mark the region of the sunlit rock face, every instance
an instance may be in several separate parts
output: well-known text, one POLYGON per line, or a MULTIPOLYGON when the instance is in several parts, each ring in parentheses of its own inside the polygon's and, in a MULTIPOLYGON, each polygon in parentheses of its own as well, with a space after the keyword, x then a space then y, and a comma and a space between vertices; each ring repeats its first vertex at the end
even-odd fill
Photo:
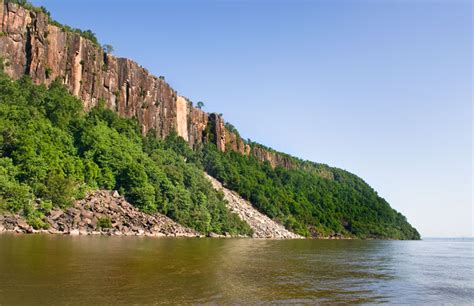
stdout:
POLYGON ((157 138, 165 138, 174 130, 188 142, 191 147, 195 147, 210 139, 214 141, 220 151, 232 150, 247 155, 252 155, 261 161, 268 161, 273 166, 291 167, 291 161, 285 156, 257 147, 252 147, 245 143, 240 136, 226 129, 224 120, 220 115, 207 113, 193 106, 185 97, 181 96, 161 77, 154 76, 136 62, 105 53, 101 47, 76 33, 66 31, 48 22, 48 16, 41 12, 34 12, 12 3, 4 3, 0 0, 0 55, 4 60, 6 73, 15 79, 28 74, 36 84, 50 84, 58 76, 71 92, 82 101, 85 109, 89 110, 98 104, 99 99, 103 99, 106 106, 124 117, 137 119, 143 134, 151 130, 156 131, 157 138))

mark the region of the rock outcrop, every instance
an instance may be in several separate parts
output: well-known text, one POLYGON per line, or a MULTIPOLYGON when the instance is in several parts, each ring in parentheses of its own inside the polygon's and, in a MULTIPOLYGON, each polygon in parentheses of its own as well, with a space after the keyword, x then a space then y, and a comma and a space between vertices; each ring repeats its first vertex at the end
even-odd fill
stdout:
POLYGON ((30 11, 14 3, 6 3, 0 0, 0 55, 5 61, 5 72, 15 80, 24 75, 29 75, 36 84, 49 84, 59 76, 70 92, 83 101, 85 110, 89 110, 99 103, 99 99, 104 99, 106 106, 124 117, 136 117, 144 134, 155 129, 157 137, 164 138, 174 130, 193 147, 212 139, 221 151, 231 150, 247 155, 251 154, 261 161, 269 161, 272 166, 292 167, 291 160, 286 156, 257 147, 250 146, 237 134, 226 129, 223 118, 216 114, 209 114, 193 106, 186 98, 181 96, 161 77, 156 77, 134 61, 124 58, 119 58, 105 52, 100 46, 78 34, 49 23, 49 17, 41 11, 30 11))
POLYGON ((257 210, 247 201, 241 197, 235 192, 223 187, 221 183, 214 178, 207 174, 205 175, 210 181, 215 189, 220 190, 224 193, 225 198, 228 202, 228 207, 230 211, 235 213, 253 229, 253 238, 287 239, 302 239, 303 237, 289 231, 283 226, 277 223, 257 210))
POLYGON ((72 207, 64 210, 57 208, 53 209, 46 215, 45 220, 50 228, 43 230, 34 230, 20 215, 0 215, 0 232, 5 231, 21 233, 28 233, 43 232, 55 234, 84 235, 145 236, 162 237, 166 236, 179 237, 196 237, 201 235, 193 230, 182 226, 162 214, 156 214, 150 215, 139 211, 116 192, 106 191, 97 191, 88 195, 85 199, 77 201, 72 207))

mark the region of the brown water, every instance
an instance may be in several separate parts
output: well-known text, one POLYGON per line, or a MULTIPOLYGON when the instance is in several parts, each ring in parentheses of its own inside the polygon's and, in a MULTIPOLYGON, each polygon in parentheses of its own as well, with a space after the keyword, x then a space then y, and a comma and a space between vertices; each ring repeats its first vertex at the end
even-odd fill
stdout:
POLYGON ((111 304, 204 303, 208 302, 252 304, 270 302, 295 303, 329 302, 372 303, 384 302, 395 303, 474 303, 474 258, 472 241, 433 240, 419 241, 316 241, 312 240, 272 241, 245 239, 166 239, 126 237, 76 237, 41 235, 5 235, 0 235, 0 304, 111 304))

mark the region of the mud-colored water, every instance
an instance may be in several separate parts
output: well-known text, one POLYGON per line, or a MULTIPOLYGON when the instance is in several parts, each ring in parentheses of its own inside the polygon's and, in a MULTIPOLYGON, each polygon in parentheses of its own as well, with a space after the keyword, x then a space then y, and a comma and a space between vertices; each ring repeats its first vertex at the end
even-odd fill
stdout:
POLYGON ((474 301, 474 268, 473 241, 450 240, 400 241, 343 241, 224 239, 184 238, 159 238, 28 235, 2 234, 0 238, 0 304, 109 304, 204 303, 208 302, 249 304, 275 302, 290 303, 334 302, 395 303, 469 303, 474 301))

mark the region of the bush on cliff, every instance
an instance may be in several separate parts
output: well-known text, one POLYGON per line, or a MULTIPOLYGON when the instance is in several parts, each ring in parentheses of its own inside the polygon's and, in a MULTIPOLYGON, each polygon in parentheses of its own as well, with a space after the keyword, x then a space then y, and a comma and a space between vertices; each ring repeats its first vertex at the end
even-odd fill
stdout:
POLYGON ((222 194, 215 191, 195 164, 185 160, 186 155, 192 156, 189 150, 175 134, 164 141, 158 140, 151 134, 147 137, 142 137, 136 120, 119 118, 114 112, 99 107, 88 113, 83 112, 81 102, 69 94, 59 81, 55 81, 48 87, 34 85, 27 76, 15 82, 1 73, 0 78, 0 208, 24 214, 35 228, 43 228, 42 215, 46 210, 36 203, 51 203, 55 206, 68 207, 74 199, 82 197, 85 190, 102 188, 119 190, 131 203, 148 213, 160 212, 185 225, 204 233, 210 232, 240 234, 251 234, 251 229, 235 215, 227 210, 222 194))

